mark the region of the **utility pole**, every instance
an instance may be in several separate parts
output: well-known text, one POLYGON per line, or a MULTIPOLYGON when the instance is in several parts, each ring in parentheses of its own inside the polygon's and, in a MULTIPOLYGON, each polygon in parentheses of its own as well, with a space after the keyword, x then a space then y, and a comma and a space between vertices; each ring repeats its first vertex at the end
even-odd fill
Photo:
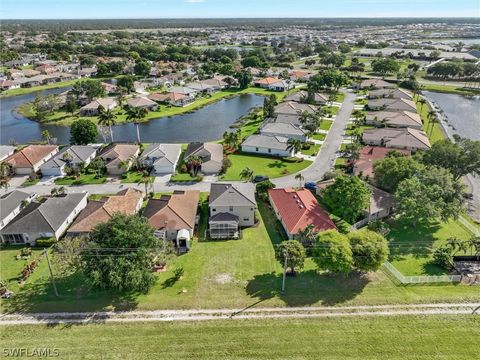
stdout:
POLYGON ((60 297, 59 296, 56 285, 52 270, 48 255, 48 250, 46 250, 44 251, 48 266, 50 274, 52 284, 54 291, 56 297, 60 297))
POLYGON ((284 254, 284 267, 282 283, 282 292, 285 292, 286 273, 287 271, 288 254, 288 250, 285 249, 284 254))

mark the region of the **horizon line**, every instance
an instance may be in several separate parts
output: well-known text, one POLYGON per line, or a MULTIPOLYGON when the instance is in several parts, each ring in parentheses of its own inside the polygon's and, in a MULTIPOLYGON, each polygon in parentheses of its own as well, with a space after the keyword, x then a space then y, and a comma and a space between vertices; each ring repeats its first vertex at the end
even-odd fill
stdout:
POLYGON ((253 16, 251 17, 123 17, 101 18, 4 18, 0 17, 0 20, 6 20, 10 21, 21 20, 181 20, 213 20, 256 19, 476 19, 480 20, 480 16, 420 16, 374 16, 364 17, 342 16, 309 17, 262 17, 253 16))

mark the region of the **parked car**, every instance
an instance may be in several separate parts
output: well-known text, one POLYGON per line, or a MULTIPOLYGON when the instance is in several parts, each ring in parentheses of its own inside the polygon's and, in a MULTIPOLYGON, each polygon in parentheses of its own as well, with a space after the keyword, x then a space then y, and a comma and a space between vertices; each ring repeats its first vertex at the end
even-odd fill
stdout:
POLYGON ((304 186, 307 189, 312 191, 316 191, 316 189, 317 187, 315 182, 306 182, 304 186))
POLYGON ((253 183, 258 183, 264 181, 269 180, 269 177, 267 176, 260 175, 256 175, 253 179, 253 183))

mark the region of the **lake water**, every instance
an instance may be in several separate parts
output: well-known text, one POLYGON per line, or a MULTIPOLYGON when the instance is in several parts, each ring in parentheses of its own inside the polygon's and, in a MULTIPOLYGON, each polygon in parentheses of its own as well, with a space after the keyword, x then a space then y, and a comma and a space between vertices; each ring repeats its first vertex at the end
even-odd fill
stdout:
POLYGON ((474 140, 480 140, 480 96, 467 97, 459 95, 424 91, 424 95, 431 101, 437 104, 443 111, 447 121, 447 132, 459 134, 460 136, 474 140))
MULTIPOLYGON (((199 109, 194 112, 151 120, 139 125, 141 142, 185 143, 193 141, 211 141, 221 138, 223 133, 240 117, 247 114, 254 107, 263 105, 263 96, 251 94, 245 94, 228 99, 224 99, 199 109)), ((63 126, 41 124, 30 120, 18 114, 15 110, 20 104, 34 100, 36 93, 0 99, 0 144, 7 144, 13 139, 18 143, 24 143, 41 140, 41 131, 47 130, 56 138, 58 143, 69 143, 70 133, 69 127, 63 126)), ((113 127, 115 141, 136 141, 136 132, 133 124, 121 124, 113 127)), ((61 93, 69 88, 61 88, 42 91, 41 94, 61 93)), ((98 141, 103 141, 100 136, 98 141)))

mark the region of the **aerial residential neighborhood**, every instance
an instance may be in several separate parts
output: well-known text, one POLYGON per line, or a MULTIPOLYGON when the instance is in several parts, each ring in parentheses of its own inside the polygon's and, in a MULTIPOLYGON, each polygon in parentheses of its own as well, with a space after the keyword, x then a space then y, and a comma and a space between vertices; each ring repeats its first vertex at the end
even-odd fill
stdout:
POLYGON ((0 19, 0 332, 2 357, 53 357, 72 359, 478 359, 480 317, 480 3, 470 0, 366 1, 226 1, 220 0, 120 2, 3 0, 0 19))

